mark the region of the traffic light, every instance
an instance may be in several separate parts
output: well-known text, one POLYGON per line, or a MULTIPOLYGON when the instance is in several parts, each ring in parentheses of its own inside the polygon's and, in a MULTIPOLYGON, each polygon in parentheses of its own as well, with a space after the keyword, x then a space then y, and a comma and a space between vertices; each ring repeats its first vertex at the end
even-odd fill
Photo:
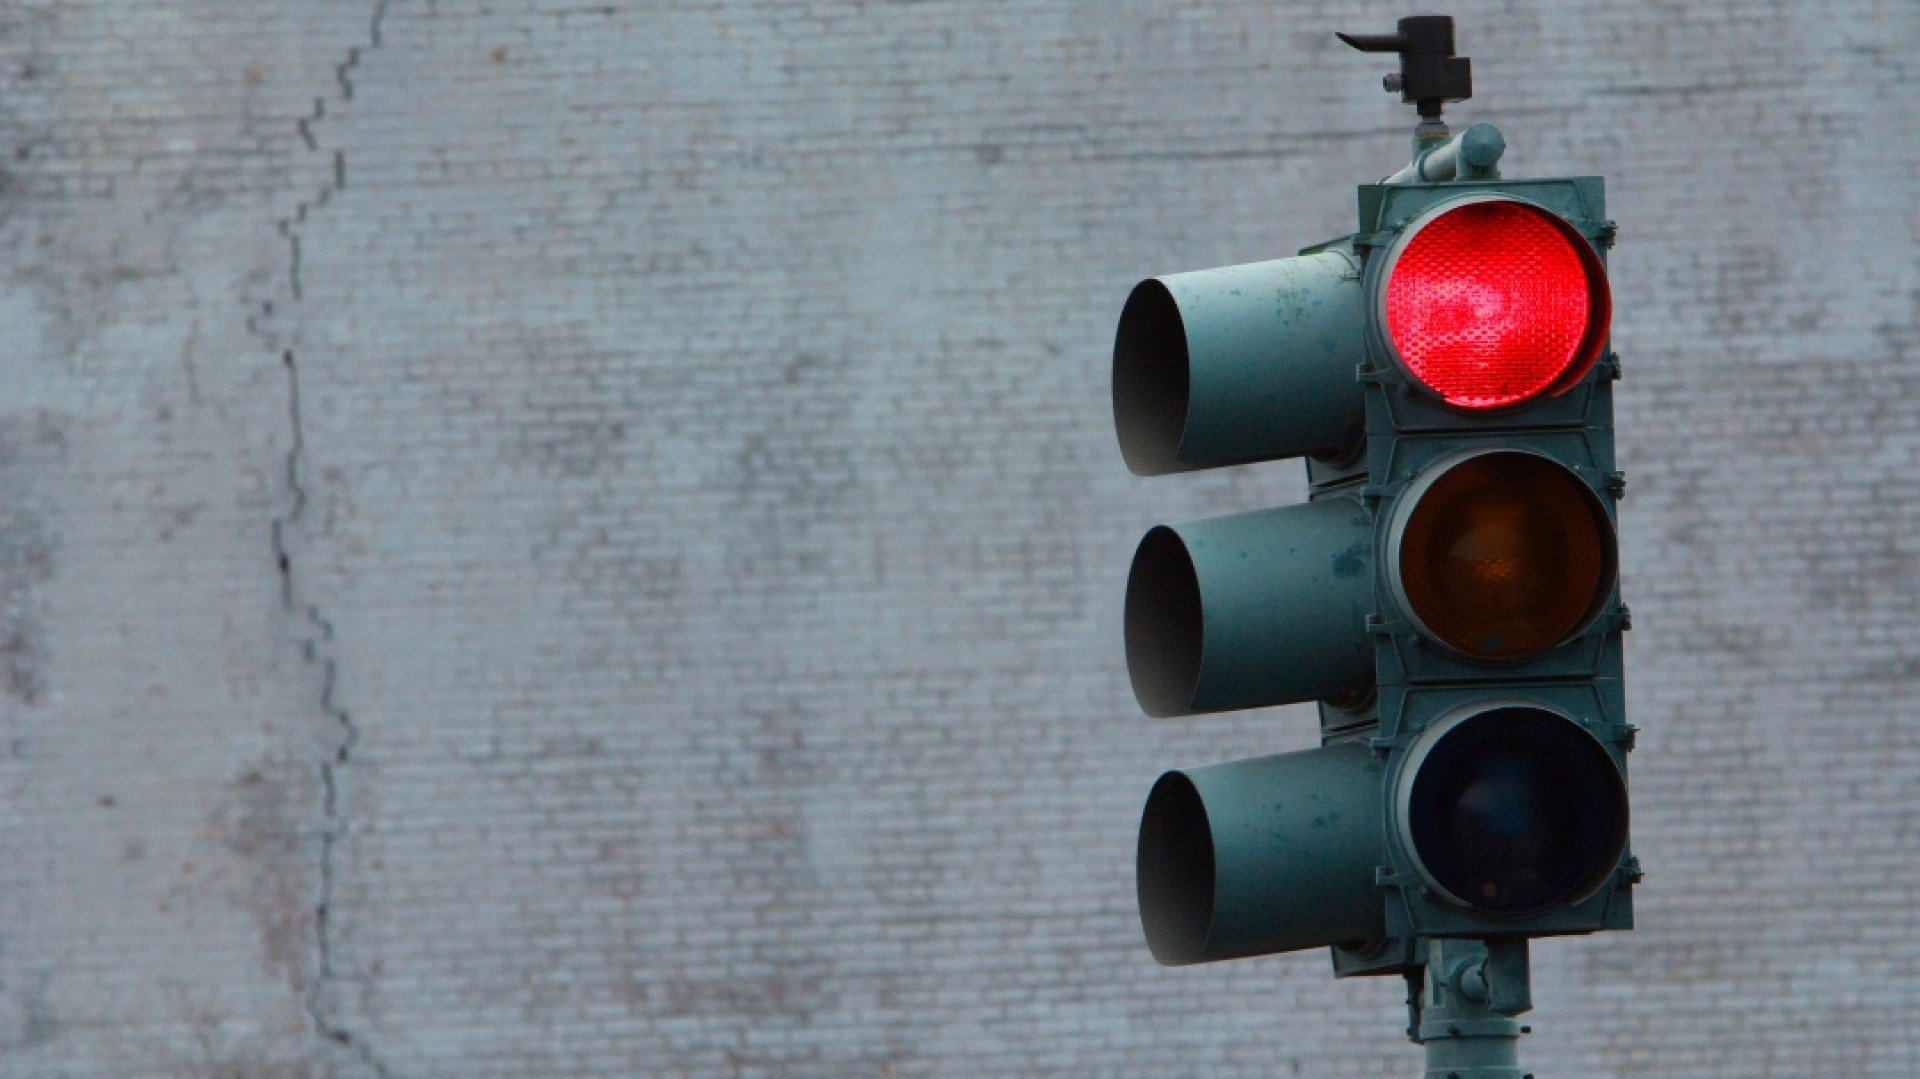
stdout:
POLYGON ((1167 772, 1151 789, 1140 825, 1137 867, 1139 909, 1151 954, 1169 966, 1328 946, 1340 975, 1420 972, 1443 952, 1436 941, 1480 941, 1524 970, 1524 939, 1629 927, 1637 863, 1629 851, 1626 758, 1634 734, 1624 717, 1616 506, 1624 488, 1613 454, 1611 298, 1604 258, 1614 238, 1600 177, 1506 180, 1496 171, 1506 143, 1489 124, 1437 138, 1424 100, 1415 162, 1383 182, 1359 186, 1357 230, 1289 258, 1148 279, 1131 291, 1120 316, 1113 358, 1113 414, 1125 463, 1143 476, 1304 456, 1310 485, 1307 502, 1149 530, 1132 559, 1124 617, 1127 666, 1140 707, 1157 717, 1319 701, 1320 748, 1167 772))

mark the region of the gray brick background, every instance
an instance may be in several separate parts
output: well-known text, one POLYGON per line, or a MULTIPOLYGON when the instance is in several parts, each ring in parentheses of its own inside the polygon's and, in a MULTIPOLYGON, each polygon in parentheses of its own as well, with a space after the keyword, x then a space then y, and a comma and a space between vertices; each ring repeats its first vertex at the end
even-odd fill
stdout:
MULTIPOLYGON (((25 1076, 1415 1075, 1397 981, 1332 981, 1322 952, 1164 971, 1138 939, 1130 868, 1137 808, 1160 769, 1312 744, 1307 709, 1149 723, 1127 691, 1117 618, 1131 547, 1148 524, 1300 498, 1296 463, 1145 481, 1124 472, 1110 432, 1105 369, 1118 304, 1139 276, 1278 255, 1351 228, 1354 184, 1402 163, 1408 111, 1375 89, 1384 63, 1339 47, 1331 30, 1386 30, 1402 7, 1254 2, 562 3, 18 0, 0 16, 0 868, 0 1073, 25 1076)), ((1530 1061, 1542 1076, 1920 1075, 1920 491, 1919 10, 1910 0, 1455 3, 1479 95, 1455 114, 1502 125, 1511 175, 1604 172, 1622 235, 1614 260, 1629 635, 1640 929, 1538 945, 1530 1061)))

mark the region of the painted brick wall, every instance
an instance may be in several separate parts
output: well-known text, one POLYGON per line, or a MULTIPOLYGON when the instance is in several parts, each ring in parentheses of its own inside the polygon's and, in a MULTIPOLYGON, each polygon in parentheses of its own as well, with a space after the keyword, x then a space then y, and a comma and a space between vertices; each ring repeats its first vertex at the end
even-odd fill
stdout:
MULTIPOLYGON (((1339 47, 1332 29, 1383 30, 1406 10, 1379 3, 456 3, 75 3, 21 2, 0 14, 0 316, 11 381, 0 401, 0 1072, 28 1076, 1189 1075, 1405 1076, 1418 1068, 1395 981, 1333 982, 1323 953, 1166 971, 1147 958, 1133 915, 1131 855, 1138 804, 1160 769, 1312 744, 1308 710, 1149 723, 1127 692, 1117 616, 1131 547, 1147 525, 1299 498, 1297 464, 1140 481, 1121 467, 1106 406, 1107 346, 1125 289, 1147 274, 1269 257, 1351 228, 1353 185, 1402 163, 1407 111, 1376 89, 1383 62, 1339 47)), ((1908 0, 1454 4, 1480 93, 1457 116, 1503 127, 1509 174, 1606 173, 1614 218, 1624 531, 1637 849, 1647 867, 1636 932, 1538 945, 1530 1063, 1546 1076, 1920 1075, 1920 531, 1920 122, 1909 102, 1920 13, 1908 0)))

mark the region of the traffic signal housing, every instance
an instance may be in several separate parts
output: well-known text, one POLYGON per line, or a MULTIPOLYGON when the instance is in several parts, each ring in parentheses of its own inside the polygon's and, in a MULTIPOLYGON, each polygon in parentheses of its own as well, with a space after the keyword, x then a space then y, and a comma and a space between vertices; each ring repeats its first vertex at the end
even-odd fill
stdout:
POLYGON ((1128 668, 1137 699, 1150 716, 1175 716, 1318 700, 1321 748, 1165 773, 1151 790, 1140 826, 1137 869, 1141 919, 1154 957, 1173 965, 1331 945, 1339 974, 1407 971, 1420 938, 1514 938, 1629 927, 1637 864, 1630 853, 1620 638, 1628 618, 1619 596, 1611 385, 1620 368, 1607 346, 1612 305, 1604 259, 1613 237, 1599 177, 1502 181, 1492 169, 1505 143, 1489 125, 1473 125, 1385 183, 1360 186, 1357 231, 1289 258, 1152 279, 1135 287, 1121 314, 1113 358, 1114 419, 1127 466, 1146 475, 1298 457, 1308 460, 1308 502, 1150 530, 1132 560, 1124 617, 1128 668))

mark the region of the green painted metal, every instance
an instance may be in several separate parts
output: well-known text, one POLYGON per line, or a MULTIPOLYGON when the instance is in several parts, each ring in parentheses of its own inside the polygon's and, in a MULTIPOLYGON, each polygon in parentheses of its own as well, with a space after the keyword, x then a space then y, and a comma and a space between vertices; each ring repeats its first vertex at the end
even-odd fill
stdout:
POLYGON ((1516 1018, 1531 1009, 1530 968, 1525 939, 1486 940, 1438 938, 1422 941, 1419 984, 1411 1005, 1410 1039, 1426 1047, 1425 1079, 1533 1079, 1519 1064, 1518 1041, 1529 1029, 1516 1018))
POLYGON ((1336 496, 1305 504, 1155 528, 1139 544, 1129 577, 1125 621, 1127 661, 1137 699, 1150 716, 1173 716, 1314 700, 1365 690, 1375 662, 1365 620, 1373 607, 1373 556, 1376 526, 1361 501, 1336 496))
POLYGON ((1149 795, 1140 830, 1137 876, 1142 923, 1153 956, 1165 965, 1181 965, 1345 943, 1361 946, 1382 936, 1382 905, 1373 877, 1383 849, 1382 778, 1375 756, 1363 746, 1348 744, 1165 773, 1149 795))
POLYGON ((1365 354, 1357 330, 1363 323, 1359 262, 1351 250, 1325 250, 1310 255, 1153 278, 1138 284, 1124 307, 1116 335, 1113 364, 1113 409, 1123 457, 1134 473, 1149 475, 1305 455, 1340 459, 1358 448, 1362 427, 1362 390, 1353 373, 1365 354))
POLYGON ((1505 139, 1493 124, 1475 123, 1459 134, 1429 149, 1423 149, 1414 161, 1382 182, 1387 184, 1444 182, 1458 179, 1494 179, 1498 178, 1497 165, 1506 147, 1505 139))
MULTIPOLYGON (((1616 583, 1589 623, 1565 642, 1520 662, 1477 661, 1459 654, 1425 634, 1395 584, 1396 522, 1448 463, 1491 450, 1532 453, 1563 466, 1587 484, 1615 539, 1616 508, 1625 480, 1615 469, 1611 388, 1620 371, 1618 358, 1603 346, 1600 361, 1563 392, 1502 413, 1468 415, 1449 409, 1411 382, 1387 343, 1377 308, 1370 300, 1367 325, 1365 478, 1358 483, 1382 524, 1373 621, 1375 713, 1373 744, 1385 752, 1391 785, 1402 793, 1422 766, 1422 749, 1461 714, 1499 700, 1518 700, 1571 721, 1592 736, 1621 775, 1622 797, 1633 730, 1625 721, 1620 638, 1629 620, 1616 583)), ((1406 807, 1389 804, 1389 840, 1381 878, 1390 940, 1456 937, 1507 939, 1632 928, 1632 885, 1640 879, 1640 866, 1623 840, 1613 869, 1576 899, 1521 917, 1493 917, 1437 889, 1406 841, 1406 807)), ((1560 218, 1590 246, 1599 274, 1614 230, 1605 216, 1604 185, 1598 177, 1363 186, 1359 190, 1361 238, 1369 297, 1379 292, 1391 253, 1409 228, 1463 199, 1512 198, 1540 207, 1560 218)), ((1336 971, 1381 974, 1390 968, 1335 957, 1336 971)))

